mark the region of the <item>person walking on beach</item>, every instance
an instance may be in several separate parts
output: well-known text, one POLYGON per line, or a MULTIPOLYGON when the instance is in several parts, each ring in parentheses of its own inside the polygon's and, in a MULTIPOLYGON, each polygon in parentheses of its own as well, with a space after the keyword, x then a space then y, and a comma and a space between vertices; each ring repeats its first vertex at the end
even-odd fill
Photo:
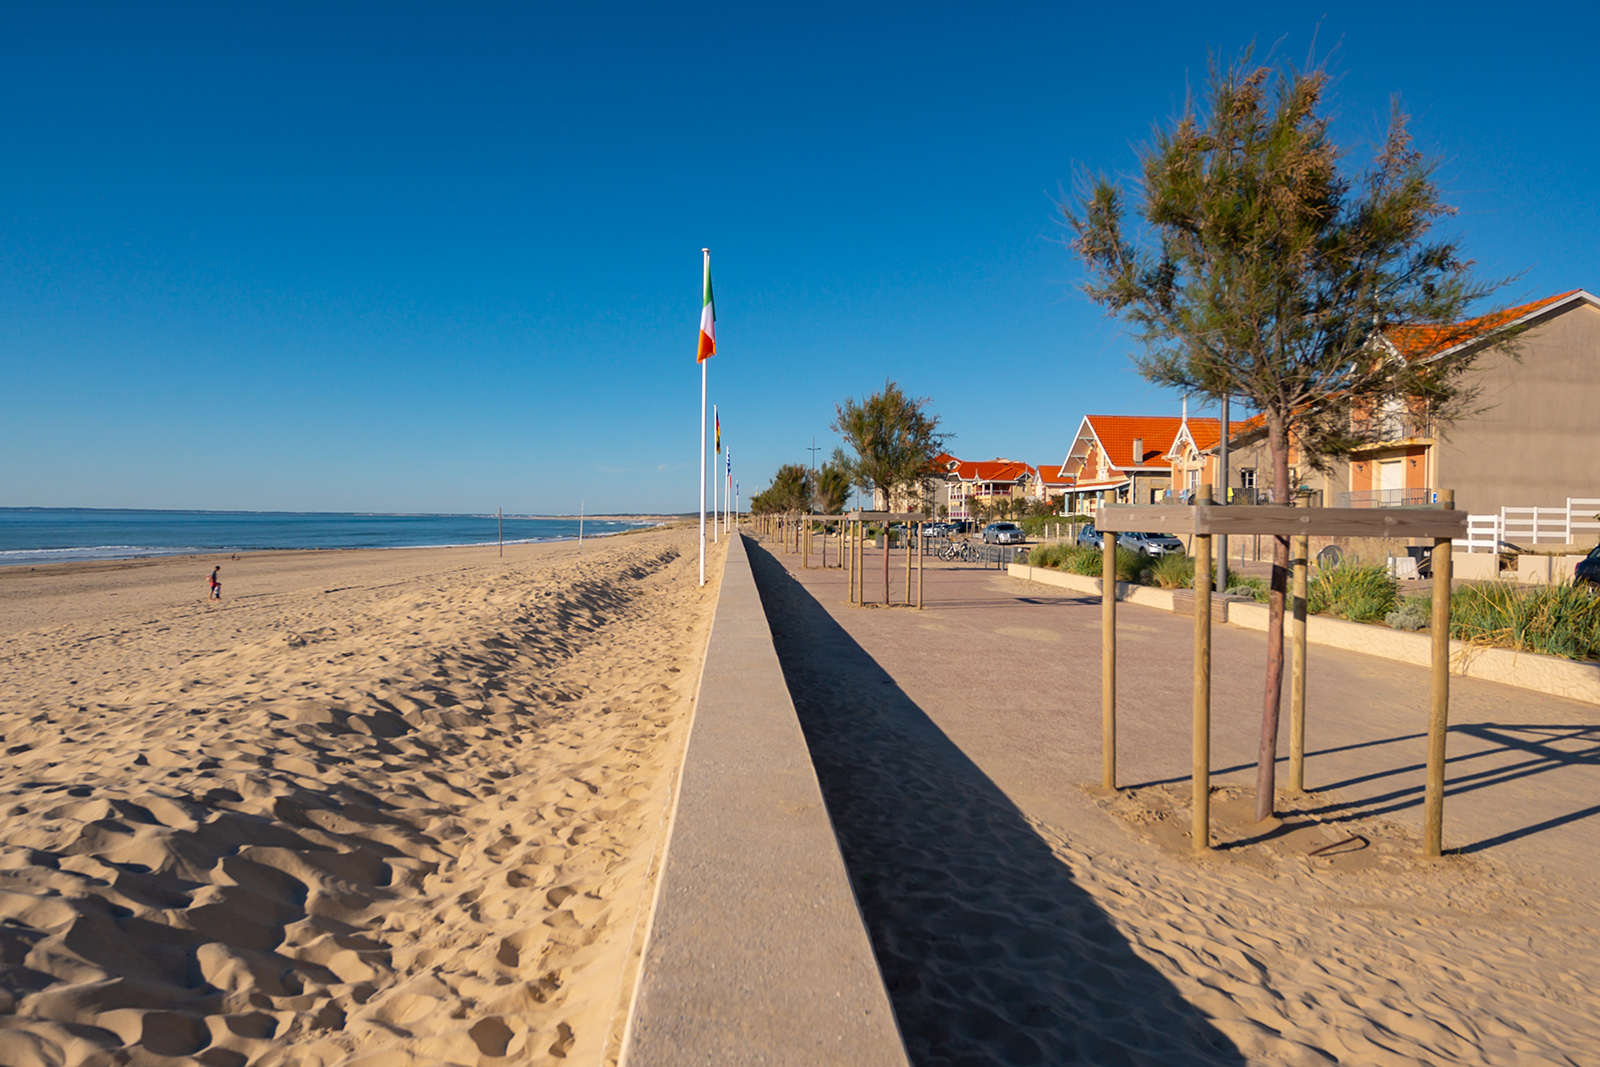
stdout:
POLYGON ((214 568, 209 577, 210 599, 221 599, 221 584, 219 575, 220 569, 220 564, 214 568))

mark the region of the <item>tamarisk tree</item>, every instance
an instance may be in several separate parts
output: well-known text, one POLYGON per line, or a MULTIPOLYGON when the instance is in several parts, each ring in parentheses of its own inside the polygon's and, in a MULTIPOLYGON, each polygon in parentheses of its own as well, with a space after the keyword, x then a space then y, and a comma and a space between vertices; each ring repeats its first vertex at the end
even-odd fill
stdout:
MULTIPOLYGON (((881 491, 886 508, 892 508, 896 496, 911 496, 920 501, 926 494, 926 485, 934 476, 934 459, 942 450, 949 435, 938 431, 939 417, 926 411, 929 398, 910 398, 892 381, 886 381, 883 390, 857 403, 852 396, 836 407, 836 417, 832 425, 856 454, 852 455, 836 448, 831 463, 843 471, 853 484, 868 492, 881 491)), ((889 553, 884 554, 884 603, 889 599, 889 553)))
MULTIPOLYGON (((1144 347, 1134 361, 1146 380, 1190 393, 1241 397, 1260 414, 1270 459, 1274 504, 1292 503, 1289 469, 1291 439, 1303 464, 1326 470, 1327 461, 1358 445, 1365 415, 1398 401, 1442 424, 1464 413, 1473 393, 1460 374, 1480 352, 1442 342, 1429 359, 1399 359, 1376 338, 1391 324, 1459 323, 1469 305, 1499 288, 1476 280, 1455 243, 1430 237, 1431 226, 1454 211, 1441 201, 1432 163, 1415 148, 1398 105, 1366 170, 1351 176, 1319 110, 1329 81, 1324 70, 1252 64, 1249 52, 1227 69, 1214 62, 1203 100, 1188 99, 1182 113, 1141 152, 1142 176, 1135 193, 1140 234, 1125 232, 1123 190, 1107 177, 1092 178, 1062 209, 1087 276, 1083 291, 1132 328, 1144 347)), ((1281 689, 1288 539, 1273 539, 1268 653, 1257 779, 1257 819, 1271 815, 1281 689)))

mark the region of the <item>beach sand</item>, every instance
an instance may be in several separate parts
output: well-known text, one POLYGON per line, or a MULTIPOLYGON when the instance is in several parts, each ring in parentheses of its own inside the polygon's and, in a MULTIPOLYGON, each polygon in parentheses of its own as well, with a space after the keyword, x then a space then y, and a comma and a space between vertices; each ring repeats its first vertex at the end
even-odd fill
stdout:
POLYGON ((695 530, 678 528, 585 542, 484 548, 264 554, 62 566, 0 571, 0 725, 7 767, 0 798, 0 1064, 50 1064, 363 1065, 613 1062, 618 1051, 720 571, 719 551, 705 589, 697 587, 695 530), (224 599, 207 602, 204 577, 220 561, 224 599))

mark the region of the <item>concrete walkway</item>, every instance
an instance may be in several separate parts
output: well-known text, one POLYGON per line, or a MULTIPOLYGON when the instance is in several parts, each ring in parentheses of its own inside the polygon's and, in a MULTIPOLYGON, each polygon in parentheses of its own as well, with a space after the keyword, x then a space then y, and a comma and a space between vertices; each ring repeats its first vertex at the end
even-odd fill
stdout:
MULTIPOLYGON (((751 548, 753 569, 863 912, 914 1063, 1130 1062, 1241 1063, 1250 1060, 1137 955, 1038 836, 1038 823, 1106 839, 1120 831, 1079 785, 1099 779, 1099 598, 1082 598, 976 567, 928 564, 925 610, 850 607, 842 571, 799 570, 799 557, 770 545, 751 548), (985 966, 994 944, 1008 945, 1005 966, 985 966)), ((1600 717, 1593 706, 1470 679, 1453 679, 1444 845, 1512 864, 1589 910, 1600 837, 1600 717)), ((1322 793, 1327 820, 1377 816, 1419 833, 1429 676, 1425 669, 1313 646, 1309 664, 1307 786, 1322 793)), ((1192 620, 1152 609, 1119 604, 1120 785, 1188 781, 1192 620)), ((1219 625, 1214 634, 1213 765, 1215 783, 1253 784, 1265 651, 1264 634, 1219 625)), ((868 553, 867 590, 882 592, 881 554, 868 553)), ((896 597, 903 596, 903 561, 892 569, 896 597)))
MULTIPOLYGON (((851 608, 842 571, 799 570, 797 555, 774 557, 953 740, 1023 806, 1053 803, 1067 785, 1098 780, 1100 764, 1100 605, 1097 597, 1076 597, 994 571, 930 561, 925 574, 925 611, 851 608)), ((1586 704, 1467 678, 1453 677, 1444 846, 1469 853, 1485 851, 1559 875, 1600 857, 1600 712, 1586 704)), ((1312 645, 1308 665, 1307 788, 1337 791, 1352 808, 1420 830, 1429 682, 1427 669, 1312 645)), ((1119 603, 1119 786, 1189 779, 1192 619, 1119 603)), ((1266 635, 1220 624, 1213 635, 1213 771, 1216 781, 1254 786, 1266 635)), ((881 554, 869 553, 867 598, 881 597, 881 554)), ((1285 678, 1279 780, 1287 774, 1288 684, 1285 678)), ((892 573, 894 597, 903 597, 903 556, 892 573)))

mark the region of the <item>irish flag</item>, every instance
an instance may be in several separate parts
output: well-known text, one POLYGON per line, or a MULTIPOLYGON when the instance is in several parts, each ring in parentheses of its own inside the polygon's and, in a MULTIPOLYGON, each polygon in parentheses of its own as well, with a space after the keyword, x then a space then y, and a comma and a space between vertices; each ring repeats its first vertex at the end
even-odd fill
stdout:
POLYGON ((713 300, 712 283, 709 265, 709 251, 705 249, 704 268, 704 282, 703 305, 700 326, 697 361, 702 363, 715 354, 715 316, 713 300))

